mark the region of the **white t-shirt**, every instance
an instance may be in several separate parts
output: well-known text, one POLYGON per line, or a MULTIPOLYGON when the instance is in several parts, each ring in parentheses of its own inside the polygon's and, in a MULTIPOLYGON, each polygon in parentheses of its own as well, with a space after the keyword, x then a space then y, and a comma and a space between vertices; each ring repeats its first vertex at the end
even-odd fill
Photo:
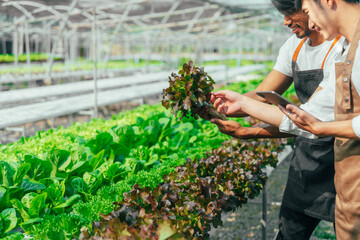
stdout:
MULTIPOLYGON (((346 58, 350 46, 346 41, 342 41, 341 45, 341 49, 345 49, 344 55, 340 55, 335 58, 333 63, 329 69, 328 77, 324 78, 320 85, 323 89, 314 94, 312 98, 306 103, 299 107, 310 113, 314 116, 322 121, 327 122, 335 120, 334 110, 335 104, 336 78, 335 66, 335 62, 344 62, 346 58)), ((282 122, 279 128, 281 132, 285 132, 309 138, 316 138, 316 136, 297 127, 288 117, 284 115, 282 122)), ((351 79, 356 90, 360 95, 360 40, 359 45, 357 49, 352 70, 351 79)), ((356 135, 360 138, 360 115, 352 119, 352 126, 354 131, 356 135)))
MULTIPOLYGON (((317 69, 321 69, 322 64, 325 57, 333 42, 334 41, 327 41, 317 46, 313 47, 309 45, 310 39, 308 38, 303 45, 300 51, 297 59, 297 63, 301 71, 317 69)), ((302 40, 294 35, 288 39, 280 49, 276 64, 275 63, 274 69, 280 72, 289 77, 293 77, 292 66, 292 61, 293 55, 296 49, 302 40)), ((334 59, 340 55, 342 50, 342 44, 345 40, 343 36, 335 45, 327 57, 325 62, 324 69, 324 76, 326 76, 328 71, 329 66, 334 62, 334 59)))

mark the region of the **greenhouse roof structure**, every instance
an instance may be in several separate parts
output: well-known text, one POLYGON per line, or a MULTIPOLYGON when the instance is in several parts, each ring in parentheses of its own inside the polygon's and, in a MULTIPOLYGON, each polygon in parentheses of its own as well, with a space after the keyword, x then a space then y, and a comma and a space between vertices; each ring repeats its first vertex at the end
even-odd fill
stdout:
POLYGON ((188 33, 211 32, 237 25, 252 22, 264 20, 270 21, 274 19, 274 15, 269 14, 270 0, 254 1, 250 4, 244 1, 202 0, 106 0, 65 0, 61 1, 51 0, 2 0, 0 7, 0 19, 2 20, 0 26, 1 35, 12 33, 13 26, 24 24, 30 24, 38 31, 45 30, 50 27, 54 29, 58 28, 63 24, 69 29, 75 29, 79 31, 84 31, 93 27, 94 16, 96 16, 96 25, 102 28, 118 31, 134 32, 164 29, 172 31, 180 31, 188 33))
MULTIPOLYGON (((154 53, 156 49, 161 49, 161 56, 167 51, 167 56, 174 55, 178 58, 184 57, 185 49, 195 55, 206 50, 221 53, 225 51, 252 52, 269 52, 273 56, 288 35, 282 25, 281 16, 271 5, 271 0, 254 0, 250 2, 242 0, 117 0, 0 0, 0 47, 5 54, 11 53, 15 55, 15 64, 19 55, 25 53, 29 56, 30 52, 40 52, 50 55, 49 68, 51 70, 53 56, 58 55, 66 61, 74 62, 78 56, 84 56, 88 59, 93 59, 99 55, 106 62, 114 55, 119 56, 119 51, 114 52, 114 48, 121 49, 141 49, 141 53, 150 56, 154 53)), ((134 51, 124 50, 129 54, 134 55, 134 51)))
POLYGON ((60 55, 66 60, 74 61, 79 55, 79 51, 85 52, 85 58, 94 59, 94 53, 102 55, 105 62, 110 59, 110 55, 114 55, 113 47, 122 48, 128 45, 132 45, 132 50, 142 48, 142 52, 150 56, 157 49, 161 49, 163 55, 166 50, 169 56, 173 54, 172 49, 176 46, 177 59, 186 47, 191 53, 202 52, 206 49, 222 53, 226 48, 239 49, 248 48, 244 52, 252 51, 256 53, 270 50, 270 56, 274 54, 287 37, 286 30, 282 25, 281 16, 272 6, 270 0, 254 0, 250 3, 246 1, 235 0, 61 0, 0 0, 0 46, 5 54, 10 52, 8 42, 12 42, 11 51, 16 56, 23 53, 38 52, 47 53, 51 57, 49 64, 51 70, 53 55, 60 55))

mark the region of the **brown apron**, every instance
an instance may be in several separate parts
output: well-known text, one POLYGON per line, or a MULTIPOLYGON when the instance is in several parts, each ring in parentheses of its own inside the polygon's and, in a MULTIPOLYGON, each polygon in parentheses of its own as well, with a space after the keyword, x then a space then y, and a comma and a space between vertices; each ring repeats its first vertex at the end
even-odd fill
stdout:
MULTIPOLYGON (((338 240, 346 240, 351 239, 351 232, 360 219, 360 141, 351 139, 341 138, 336 138, 334 150, 335 152, 335 186, 337 191, 335 215, 336 234, 338 240)), ((360 38, 360 22, 359 22, 345 62, 335 64, 336 76, 335 114, 335 121, 349 120, 360 115, 360 97, 352 83, 351 74, 356 52, 360 38)), ((360 81, 360 79, 354 79, 354 81, 360 81)), ((356 238, 354 239, 360 239, 360 236, 356 238)))
MULTIPOLYGON (((287 182, 283 197, 282 204, 287 207, 315 218, 335 222, 335 199, 336 193, 334 183, 334 137, 327 137, 315 139, 309 139, 302 137, 296 137, 294 152, 288 155, 287 159, 290 160, 290 164, 287 182)), ((295 90, 299 100, 303 103, 307 102, 318 86, 324 77, 323 68, 328 55, 341 36, 338 36, 334 41, 323 61, 321 68, 309 70, 299 70, 296 60, 301 49, 307 38, 304 38, 296 49, 293 55, 292 68, 295 90)))

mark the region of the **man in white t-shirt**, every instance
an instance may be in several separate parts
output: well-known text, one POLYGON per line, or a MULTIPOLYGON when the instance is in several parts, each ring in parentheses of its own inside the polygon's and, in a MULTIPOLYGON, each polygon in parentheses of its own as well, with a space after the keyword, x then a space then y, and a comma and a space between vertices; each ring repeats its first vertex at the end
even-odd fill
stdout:
MULTIPOLYGON (((334 139, 330 137, 310 141, 303 138, 297 138, 294 152, 288 156, 290 163, 288 182, 284 194, 279 219, 279 232, 276 239, 309 239, 313 231, 321 220, 334 221, 335 189, 333 180, 334 176, 334 163, 333 143, 334 139)), ((284 16, 284 24, 290 28, 294 34, 285 43, 280 50, 275 67, 259 86, 255 90, 244 95, 264 103, 264 99, 256 95, 255 91, 275 91, 281 94, 294 82, 297 95, 301 102, 305 103, 315 91, 321 89, 320 83, 326 75, 326 71, 341 52, 341 44, 343 38, 338 37, 333 41, 325 42, 323 37, 319 33, 308 28, 308 17, 300 10, 294 9, 294 0, 272 0, 273 4, 284 16)), ((277 127, 267 125, 244 128, 235 121, 224 121, 217 119, 211 119, 213 123, 217 124, 221 132, 237 138, 268 138, 293 136, 286 133, 281 133, 277 127)), ((227 116, 240 117, 247 115, 239 111, 227 112, 227 116)))

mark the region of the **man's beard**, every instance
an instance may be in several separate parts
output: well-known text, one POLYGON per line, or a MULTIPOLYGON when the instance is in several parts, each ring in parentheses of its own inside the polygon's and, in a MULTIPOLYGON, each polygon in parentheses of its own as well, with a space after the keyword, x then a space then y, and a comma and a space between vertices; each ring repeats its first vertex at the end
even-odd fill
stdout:
POLYGON ((312 31, 308 28, 306 28, 304 34, 300 35, 296 34, 297 37, 301 39, 305 37, 309 36, 312 31))

